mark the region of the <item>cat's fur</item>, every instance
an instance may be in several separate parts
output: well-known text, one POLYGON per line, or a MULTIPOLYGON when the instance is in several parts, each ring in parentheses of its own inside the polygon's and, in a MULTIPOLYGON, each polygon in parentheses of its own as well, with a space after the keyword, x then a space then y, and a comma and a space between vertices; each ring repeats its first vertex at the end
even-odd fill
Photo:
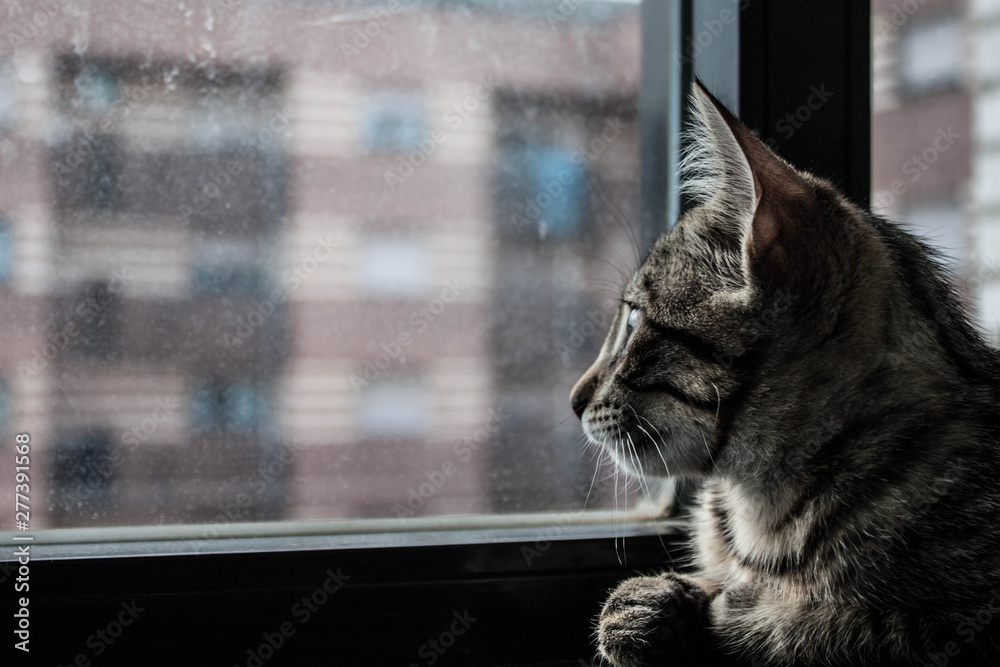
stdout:
POLYGON ((685 187, 698 201, 656 245, 624 290, 623 303, 598 359, 573 390, 571 401, 590 440, 606 447, 620 465, 637 474, 702 476, 707 482, 694 519, 697 572, 630 579, 613 592, 599 617, 598 642, 601 655, 613 665, 688 665, 717 653, 736 663, 762 665, 1000 664, 1000 409, 1000 357, 973 327, 928 247, 895 225, 852 205, 827 182, 788 166, 696 83, 692 96, 695 131, 685 166, 685 187))

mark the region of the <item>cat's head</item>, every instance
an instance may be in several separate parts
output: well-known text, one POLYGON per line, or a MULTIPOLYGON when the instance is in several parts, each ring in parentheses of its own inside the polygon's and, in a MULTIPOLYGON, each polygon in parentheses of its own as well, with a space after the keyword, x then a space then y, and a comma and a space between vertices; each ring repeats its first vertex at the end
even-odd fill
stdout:
POLYGON ((825 379, 849 376, 853 365, 868 363, 878 351, 868 341, 868 289, 887 263, 878 258, 885 253, 864 213, 846 201, 827 182, 795 169, 776 155, 697 83, 692 93, 693 129, 682 169, 682 188, 697 202, 657 243, 625 288, 621 304, 598 358, 572 390, 571 403, 590 441, 607 449, 622 467, 649 475, 708 474, 722 466, 727 472, 739 466, 766 466, 768 457, 780 455, 780 428, 794 428, 795 419, 822 424, 822 412, 837 393, 818 398, 806 392, 825 379), (799 409, 808 400, 818 405, 799 409))

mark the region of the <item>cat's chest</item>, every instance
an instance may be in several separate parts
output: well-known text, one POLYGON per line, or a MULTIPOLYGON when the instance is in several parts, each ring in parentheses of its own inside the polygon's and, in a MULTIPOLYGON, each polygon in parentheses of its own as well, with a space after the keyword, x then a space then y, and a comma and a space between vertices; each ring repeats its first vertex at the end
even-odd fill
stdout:
POLYGON ((809 518, 805 516, 792 521, 776 523, 732 489, 722 484, 709 484, 706 488, 699 509, 695 512, 694 533, 697 556, 704 571, 711 576, 723 580, 745 581, 763 576, 781 576, 794 568, 804 552, 809 535, 809 518))

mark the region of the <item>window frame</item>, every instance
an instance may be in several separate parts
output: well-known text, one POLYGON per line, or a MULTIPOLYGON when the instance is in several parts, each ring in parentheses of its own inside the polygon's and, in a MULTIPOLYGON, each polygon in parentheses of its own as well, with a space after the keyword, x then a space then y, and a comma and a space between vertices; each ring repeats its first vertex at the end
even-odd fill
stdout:
MULTIPOLYGON (((309 664, 320 655, 347 664, 430 664, 423 650, 451 626, 452 614, 467 611, 477 619, 453 646, 435 659, 435 664, 593 664, 592 625, 606 591, 625 577, 685 562, 686 519, 682 516, 654 521, 577 525, 554 517, 551 525, 378 533, 116 543, 34 545, 31 550, 30 592, 5 595, 0 609, 11 615, 21 594, 30 597, 32 658, 48 657, 52 664, 72 664, 76 654, 94 655, 93 633, 110 625, 133 599, 143 610, 103 662, 143 657, 152 663, 177 664, 177 658, 197 655, 199 664, 254 664, 248 656, 288 620, 296 601, 321 589, 329 572, 347 574, 342 587, 291 636, 263 664, 309 664)), ((680 147, 681 105, 694 73, 709 86, 737 90, 741 118, 766 139, 775 135, 774 121, 799 105, 809 86, 824 83, 837 93, 821 116, 781 143, 780 152, 793 163, 832 179, 855 200, 867 206, 870 189, 870 5, 859 0, 799 3, 788 0, 719 0, 722 9, 739 7, 737 29, 728 29, 689 59, 684 50, 703 19, 690 0, 642 0, 643 68, 640 97, 642 238, 647 248, 684 205, 676 198, 676 163, 680 147), (737 39, 738 62, 712 56, 724 47, 732 48, 737 39)), ((0 584, 13 588, 16 575, 15 543, 7 539, 0 562, 0 584)))

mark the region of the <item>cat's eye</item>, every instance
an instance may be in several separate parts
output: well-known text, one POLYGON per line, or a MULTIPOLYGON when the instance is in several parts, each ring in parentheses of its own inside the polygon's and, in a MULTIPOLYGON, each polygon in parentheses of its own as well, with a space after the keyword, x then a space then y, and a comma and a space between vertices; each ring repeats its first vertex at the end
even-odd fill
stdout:
POLYGON ((621 341, 620 348, 618 353, 620 357, 624 356, 627 344, 632 335, 633 331, 638 327, 642 320, 642 310, 632 307, 626 320, 624 336, 621 341))
POLYGON ((642 311, 639 309, 632 309, 627 322, 626 331, 626 340, 631 337, 632 332, 638 327, 642 320, 642 311))

